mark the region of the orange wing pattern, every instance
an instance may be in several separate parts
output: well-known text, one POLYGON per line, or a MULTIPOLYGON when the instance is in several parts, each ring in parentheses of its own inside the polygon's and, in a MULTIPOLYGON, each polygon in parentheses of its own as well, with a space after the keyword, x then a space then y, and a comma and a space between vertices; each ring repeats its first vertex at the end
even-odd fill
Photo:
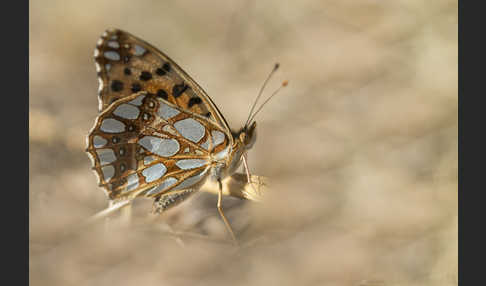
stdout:
POLYGON ((172 60, 158 49, 128 33, 114 28, 105 32, 99 40, 95 52, 95 61, 100 83, 99 88, 99 108, 100 112, 107 108, 110 104, 121 98, 129 96, 140 91, 146 91, 170 102, 186 110, 203 116, 219 125, 230 135, 230 128, 216 106, 202 88, 172 60))

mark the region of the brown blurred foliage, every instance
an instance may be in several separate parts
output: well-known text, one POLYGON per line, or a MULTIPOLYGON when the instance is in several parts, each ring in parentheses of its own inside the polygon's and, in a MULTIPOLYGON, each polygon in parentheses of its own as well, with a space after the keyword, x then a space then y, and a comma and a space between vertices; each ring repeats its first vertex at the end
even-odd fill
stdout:
POLYGON ((32 285, 416 285, 457 285, 457 91, 457 1, 375 1, 371 0, 295 1, 100 1, 32 0, 30 4, 30 280, 32 285), (238 250, 222 240, 228 238, 216 209, 216 195, 201 193, 160 217, 149 215, 151 201, 141 199, 135 202, 131 224, 121 224, 116 217, 91 227, 81 228, 82 222, 107 206, 106 197, 98 187, 88 159, 84 152, 86 136, 97 114, 97 81, 92 55, 98 37, 108 27, 121 28, 151 43, 168 54, 201 85, 218 105, 233 128, 240 127, 261 84, 275 62, 281 62, 281 68, 268 87, 267 94, 287 79, 290 83, 258 116, 258 140, 249 156, 251 172, 270 178, 270 190, 261 204, 225 197, 223 205, 242 245, 238 250), (170 235, 170 229, 188 234, 170 235))

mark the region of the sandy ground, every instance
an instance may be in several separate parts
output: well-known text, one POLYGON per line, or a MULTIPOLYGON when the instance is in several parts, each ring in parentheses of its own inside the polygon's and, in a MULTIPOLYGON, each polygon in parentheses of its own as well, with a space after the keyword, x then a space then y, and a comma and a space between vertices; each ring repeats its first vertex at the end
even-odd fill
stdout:
POLYGON ((457 1, 376 1, 370 0, 292 1, 100 1, 32 0, 30 4, 30 200, 30 285, 413 285, 457 285, 457 90, 457 1), (228 236, 216 210, 216 196, 202 192, 158 218, 150 214, 151 202, 142 198, 135 203, 130 225, 116 217, 89 227, 82 227, 83 221, 107 206, 106 196, 98 186, 85 152, 85 138, 97 114, 97 80, 92 54, 98 38, 107 27, 121 28, 142 38, 164 51, 189 73, 212 97, 235 130, 245 121, 252 102, 265 77, 278 60, 282 66, 269 85, 267 95, 286 79, 291 83, 257 116, 258 140, 248 157, 252 173, 269 177, 270 183, 264 202, 257 203, 226 197, 222 204, 242 245, 238 249, 227 243, 228 236), (170 230, 184 233, 170 236, 170 230))

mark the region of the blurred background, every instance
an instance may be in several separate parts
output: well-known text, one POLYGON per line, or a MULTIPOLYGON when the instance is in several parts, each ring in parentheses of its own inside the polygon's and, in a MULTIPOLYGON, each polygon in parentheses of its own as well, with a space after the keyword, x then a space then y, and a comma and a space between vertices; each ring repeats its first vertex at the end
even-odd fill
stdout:
POLYGON ((29 130, 30 186, 30 285, 457 285, 457 169, 457 91, 457 1, 377 0, 281 1, 101 1, 31 0, 30 5, 30 126, 29 130), (269 189, 261 204, 225 196, 223 206, 242 245, 238 250, 232 246, 216 208, 216 196, 202 192, 159 217, 150 214, 151 200, 136 200, 130 225, 122 224, 115 218, 84 228, 83 221, 107 206, 107 199, 97 183, 85 151, 85 136, 93 125, 98 112, 97 91, 98 85, 92 53, 98 38, 109 26, 123 29, 145 40, 166 53, 182 67, 207 91, 234 129, 240 128, 261 85, 275 63, 282 66, 268 86, 267 95, 287 79, 290 85, 273 99, 257 117, 258 140, 249 154, 250 171, 269 178, 269 189), (170 230, 184 234, 170 236, 170 230))

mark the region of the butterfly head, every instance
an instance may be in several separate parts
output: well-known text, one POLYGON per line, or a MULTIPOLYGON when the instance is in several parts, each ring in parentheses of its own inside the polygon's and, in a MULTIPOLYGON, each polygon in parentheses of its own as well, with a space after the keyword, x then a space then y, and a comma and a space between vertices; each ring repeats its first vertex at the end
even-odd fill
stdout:
POLYGON ((254 120, 253 123, 244 127, 237 133, 237 137, 240 142, 241 142, 242 146, 244 146, 245 150, 248 150, 252 148, 256 140, 256 123, 254 120))

